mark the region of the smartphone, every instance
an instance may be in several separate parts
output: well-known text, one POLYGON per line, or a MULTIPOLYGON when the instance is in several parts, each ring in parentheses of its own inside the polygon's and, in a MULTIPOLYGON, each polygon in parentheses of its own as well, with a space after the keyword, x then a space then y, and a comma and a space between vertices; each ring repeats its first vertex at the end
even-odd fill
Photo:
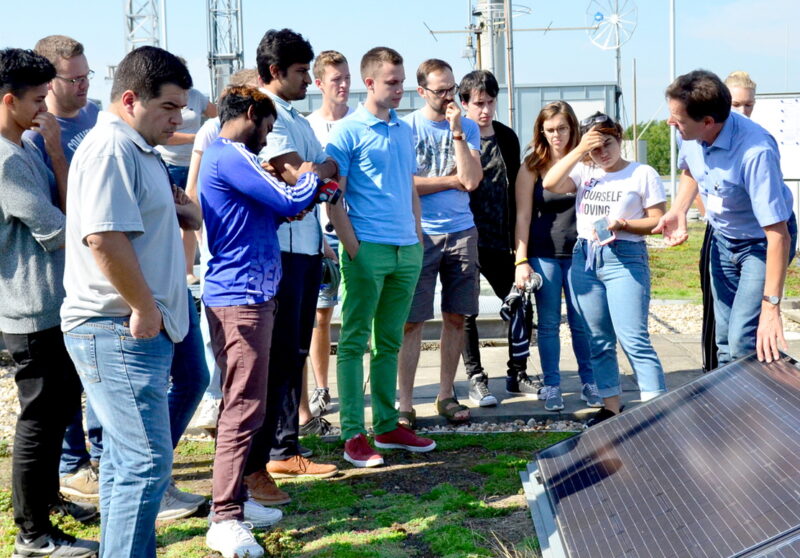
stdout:
POLYGON ((605 217, 594 222, 593 224, 596 235, 600 245, 605 245, 615 240, 616 236, 614 231, 608 230, 609 222, 605 217))

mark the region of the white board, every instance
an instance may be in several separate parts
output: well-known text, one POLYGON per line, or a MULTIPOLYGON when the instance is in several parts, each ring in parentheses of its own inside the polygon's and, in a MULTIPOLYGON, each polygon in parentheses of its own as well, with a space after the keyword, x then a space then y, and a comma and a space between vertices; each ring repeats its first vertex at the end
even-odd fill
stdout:
POLYGON ((757 95, 754 109, 751 118, 770 132, 778 143, 781 156, 781 164, 784 180, 795 180, 800 179, 800 93, 794 94, 783 94, 757 95))

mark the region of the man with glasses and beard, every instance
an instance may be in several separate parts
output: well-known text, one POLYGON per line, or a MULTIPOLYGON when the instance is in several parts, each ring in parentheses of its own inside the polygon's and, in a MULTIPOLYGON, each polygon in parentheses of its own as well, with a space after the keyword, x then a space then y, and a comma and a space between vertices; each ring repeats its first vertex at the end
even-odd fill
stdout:
POLYGON ((414 411, 411 405, 414 380, 420 352, 422 328, 425 321, 432 319, 436 278, 440 275, 442 286, 442 321, 440 386, 436 401, 437 411, 451 422, 458 423, 470 420, 469 409, 457 401, 453 386, 457 365, 464 343, 464 317, 477 314, 479 290, 477 232, 470 207, 469 193, 478 187, 483 175, 480 157, 480 133, 477 123, 462 117, 460 108, 454 101, 457 89, 451 66, 442 60, 430 59, 423 62, 417 70, 418 92, 427 105, 404 118, 414 129, 418 168, 413 181, 421 202, 424 250, 422 270, 407 321, 399 366, 399 415, 413 427, 414 411))

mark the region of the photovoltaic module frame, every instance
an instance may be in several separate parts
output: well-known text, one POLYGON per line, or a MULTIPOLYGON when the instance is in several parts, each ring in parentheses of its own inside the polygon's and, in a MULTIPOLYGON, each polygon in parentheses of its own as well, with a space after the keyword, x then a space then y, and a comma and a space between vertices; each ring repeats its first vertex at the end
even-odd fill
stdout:
POLYGON ((796 361, 788 356, 769 364, 761 363, 753 355, 731 363, 658 398, 623 413, 536 454, 536 458, 521 475, 544 558, 618 557, 623 558, 779 558, 800 557, 800 370, 796 361))

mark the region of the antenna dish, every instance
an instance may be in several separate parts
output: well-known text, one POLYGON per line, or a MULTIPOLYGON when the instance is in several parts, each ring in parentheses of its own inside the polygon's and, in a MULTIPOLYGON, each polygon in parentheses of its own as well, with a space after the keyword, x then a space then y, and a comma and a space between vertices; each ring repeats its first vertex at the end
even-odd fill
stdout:
POLYGON ((586 10, 587 27, 592 27, 588 31, 590 41, 602 50, 615 50, 630 39, 637 26, 638 9, 633 0, 591 0, 586 10))

